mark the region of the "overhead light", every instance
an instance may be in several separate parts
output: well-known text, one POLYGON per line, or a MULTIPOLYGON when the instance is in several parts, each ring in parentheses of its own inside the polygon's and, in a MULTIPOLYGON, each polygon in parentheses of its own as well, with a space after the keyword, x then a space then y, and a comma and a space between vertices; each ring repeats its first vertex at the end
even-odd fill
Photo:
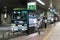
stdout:
POLYGON ((51 12, 54 10, 50 9, 51 12))
POLYGON ((16 11, 13 12, 16 13, 16 11))
POLYGON ((50 9, 49 7, 48 9, 50 9))
POLYGON ((45 5, 45 3, 40 0, 37 0, 40 4, 45 5))

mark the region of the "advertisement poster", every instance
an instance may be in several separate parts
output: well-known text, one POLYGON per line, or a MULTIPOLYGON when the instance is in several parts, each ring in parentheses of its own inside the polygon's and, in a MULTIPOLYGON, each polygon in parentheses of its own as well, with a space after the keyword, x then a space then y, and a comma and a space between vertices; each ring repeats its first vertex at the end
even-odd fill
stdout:
POLYGON ((35 25, 37 22, 37 16, 35 15, 30 14, 29 17, 29 27, 31 27, 35 26, 35 25))

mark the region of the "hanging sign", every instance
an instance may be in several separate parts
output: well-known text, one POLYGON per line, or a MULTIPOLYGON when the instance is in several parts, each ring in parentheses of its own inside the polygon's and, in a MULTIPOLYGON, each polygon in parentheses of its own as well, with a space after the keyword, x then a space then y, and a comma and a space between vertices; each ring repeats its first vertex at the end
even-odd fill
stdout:
POLYGON ((27 9, 30 10, 36 10, 36 2, 31 2, 27 3, 27 9))

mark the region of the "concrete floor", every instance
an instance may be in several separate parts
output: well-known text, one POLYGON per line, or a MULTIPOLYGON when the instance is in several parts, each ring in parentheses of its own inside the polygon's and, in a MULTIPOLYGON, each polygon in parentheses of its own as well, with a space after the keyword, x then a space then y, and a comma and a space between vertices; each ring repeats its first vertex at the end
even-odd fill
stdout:
MULTIPOLYGON (((26 36, 20 36, 21 37, 14 38, 9 40, 44 40, 45 38, 50 32, 53 28, 55 28, 55 24, 48 25, 48 28, 46 30, 41 32, 41 34, 39 36, 38 33, 31 34, 26 36)), ((57 26, 59 26, 57 25, 57 26)), ((57 24, 57 23, 56 23, 57 24)), ((59 23, 58 24, 59 24, 59 23)))
POLYGON ((54 31, 52 33, 48 39, 49 40, 60 40, 60 22, 56 24, 55 27, 54 31))
MULTIPOLYGON (((48 25, 48 27, 45 31, 41 31, 41 34, 39 36, 38 33, 31 34, 26 36, 21 36, 11 39, 8 40, 60 40, 60 22, 55 22, 57 23, 48 25)), ((4 29, 3 27, 2 29, 4 29)), ((9 28, 9 27, 8 26, 8 28, 9 28)), ((6 28, 5 27, 5 29, 6 29, 6 28)), ((1 29, 0 28, 0 30, 1 30, 1 29)), ((8 29, 7 28, 7 30, 8 30, 8 29)))

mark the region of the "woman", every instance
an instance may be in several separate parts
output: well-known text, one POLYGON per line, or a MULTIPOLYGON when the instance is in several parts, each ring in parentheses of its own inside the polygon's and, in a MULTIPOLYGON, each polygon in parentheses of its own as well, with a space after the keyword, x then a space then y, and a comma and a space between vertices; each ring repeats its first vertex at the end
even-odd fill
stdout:
POLYGON ((45 28, 47 28, 47 17, 45 16, 43 17, 44 23, 45 28))

